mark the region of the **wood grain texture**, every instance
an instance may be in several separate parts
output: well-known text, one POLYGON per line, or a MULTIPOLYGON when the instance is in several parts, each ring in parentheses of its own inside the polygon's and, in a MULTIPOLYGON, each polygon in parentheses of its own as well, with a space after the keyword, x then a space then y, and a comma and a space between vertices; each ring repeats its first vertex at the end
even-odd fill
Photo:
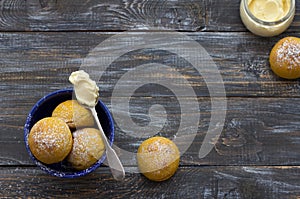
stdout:
MULTIPOLYGON (((175 97, 133 97, 130 103, 130 117, 140 127, 149 125, 149 108, 155 104, 159 104, 163 106, 166 111, 167 116, 160 112, 154 112, 151 118, 159 123, 154 122, 152 127, 160 127, 158 132, 153 131, 149 134, 142 131, 132 132, 128 133, 118 126, 119 120, 115 120, 115 145, 122 161, 126 166, 136 165, 136 158, 135 154, 140 143, 147 138, 156 135, 164 136, 174 140, 181 149, 189 147, 186 151, 182 151, 181 165, 185 166, 194 165, 300 165, 300 142, 299 135, 300 129, 299 106, 299 98, 228 98, 227 113, 223 130, 218 140, 210 140, 217 143, 211 152, 204 158, 199 158, 199 151, 207 132, 211 117, 211 109, 210 98, 198 98, 199 108, 195 108, 194 112, 187 113, 182 110, 175 97), (178 128, 182 121, 181 117, 195 118, 199 110, 200 116, 198 130, 195 135, 187 126, 182 134, 177 134, 178 128), (160 125, 159 122, 161 118, 166 118, 165 124, 160 125), (188 140, 194 138, 192 143, 188 140)), ((35 100, 36 96, 32 93, 31 95, 19 95, 12 98, 9 104, 12 106, 23 106, 27 108, 19 109, 12 109, 8 107, 0 107, 7 114, 1 116, 2 120, 0 124, 1 131, 0 152, 1 165, 33 165, 33 162, 29 159, 25 149, 23 135, 23 127, 30 108, 29 104, 35 100), (26 104, 17 100, 19 99, 25 100, 26 104)), ((128 113, 123 113, 121 107, 115 107, 115 113, 118 113, 120 118, 124 118, 128 113)), ((112 109, 109 98, 101 99, 112 109)), ((183 98, 188 102, 190 98, 183 98)))
MULTIPOLYGON (((146 30, 154 27, 164 30, 195 31, 225 31, 229 32, 246 31, 246 29, 242 23, 239 16, 239 10, 240 0, 203 0, 199 1, 193 0, 176 1, 136 0, 119 1, 121 0, 104 1, 88 0, 90 1, 70 0, 61 1, 51 0, 29 0, 25 1, 19 0, 3 0, 0 5, 1 10, 0 15, 0 30, 3 31, 94 31, 121 30, 146 30)), ((296 22, 291 25, 288 32, 294 32, 299 30, 299 2, 296 1, 297 13, 295 19, 296 22)))
POLYGON ((150 181, 141 175, 137 174, 127 173, 126 178, 124 182, 115 182, 110 175, 108 168, 100 168, 90 175, 76 179, 61 179, 49 176, 41 171, 31 168, 0 168, 0 178, 1 182, 0 197, 14 197, 48 198, 52 197, 59 198, 80 198, 84 197, 91 198, 95 197, 100 198, 175 198, 202 198, 206 199, 211 198, 234 198, 238 199, 249 198, 262 198, 266 199, 285 198, 298 198, 300 195, 300 185, 299 181, 300 175, 300 167, 197 167, 181 167, 173 177, 167 181, 159 183, 150 181))
POLYGON ((1 2, 1 30, 6 31, 22 31, 26 30, 35 31, 67 31, 90 30, 143 30, 155 27, 157 28, 173 30, 195 31, 201 29, 205 26, 204 15, 205 11, 204 2, 198 1, 164 1, 148 0, 144 1, 128 0, 123 1, 119 0, 106 1, 88 0, 90 1, 70 0, 61 1, 51 0, 29 0, 25 1, 19 0, 5 0, 1 2))
MULTIPOLYGON (((300 2, 296 0, 296 16, 290 28, 282 35, 271 38, 262 38, 253 35, 246 30, 239 17, 239 8, 240 0, 199 0, 162 1, 154 0, 82 0, 1 0, 0 5, 0 168, 0 198, 173 198, 229 198, 300 199, 300 114, 300 87, 299 80, 284 80, 274 75, 270 69, 268 59, 270 50, 279 39, 286 36, 300 36, 300 2), (154 125, 161 127, 161 130, 150 133, 139 131, 131 133, 123 130, 115 116, 115 147, 121 158, 127 172, 125 182, 117 182, 112 178, 109 168, 104 165, 89 175, 78 179, 63 179, 52 177, 40 170, 30 159, 25 148, 23 128, 28 113, 37 100, 50 92, 71 86, 67 79, 71 72, 79 69, 87 56, 96 46, 114 35, 123 35, 125 30, 135 30, 127 34, 133 39, 115 41, 104 50, 103 56, 109 59, 112 52, 126 50, 129 44, 143 41, 138 35, 148 35, 152 33, 147 30, 154 28, 167 32, 178 31, 204 47, 215 63, 223 79, 227 97, 226 117, 224 127, 219 139, 210 140, 215 144, 211 152, 204 158, 199 158, 199 151, 210 124, 212 104, 209 90, 203 76, 187 61, 173 53, 154 48, 143 48, 124 54, 114 61, 97 81, 101 91, 101 99, 112 109, 122 116, 129 115, 136 124, 144 127, 150 124, 151 118, 154 125), (120 79, 128 72, 133 71, 139 66, 148 63, 165 64, 181 74, 180 76, 168 75, 164 77, 172 86, 179 85, 182 93, 186 84, 181 77, 188 81, 194 90, 199 104, 191 111, 181 111, 180 100, 190 103, 195 98, 189 94, 180 99, 171 89, 153 84, 142 85, 131 95, 129 113, 120 106, 114 106, 111 101, 112 93, 120 79), (175 140, 179 147, 188 146, 187 150, 182 152, 179 170, 170 180, 159 183, 150 182, 137 171, 135 152, 143 140, 153 135, 161 135, 175 140), (196 135, 187 126, 182 136, 176 135, 183 118, 196 118, 199 112, 200 118, 196 135), (160 104, 154 110, 150 107, 160 104)), ((161 78, 162 74, 139 73, 137 80, 152 76, 161 78)), ((165 45, 176 48, 185 42, 175 39, 165 45)), ((125 91, 131 89, 133 80, 120 84, 125 91)), ((98 71, 97 66, 90 69, 97 78, 98 71)), ((113 98, 126 101, 125 95, 113 98)), ((220 82, 214 82, 215 86, 219 86, 220 82)), ((217 107, 220 112, 225 107, 217 107)))
MULTIPOLYGON (((228 100, 228 106, 225 127, 220 139, 212 153, 204 159, 198 159, 199 150, 210 120, 210 102, 209 93, 205 83, 199 73, 184 61, 167 52, 156 51, 152 49, 144 49, 126 54, 115 61, 98 81, 100 86, 102 99, 110 106, 110 99, 116 82, 128 71, 133 67, 150 62, 161 63, 174 67, 187 79, 191 82, 198 98, 201 117, 198 133, 192 146, 182 158, 183 165, 256 165, 299 165, 299 111, 296 105, 299 103, 299 80, 289 81, 278 78, 271 71, 268 64, 268 53, 279 37, 264 39, 245 33, 202 33, 196 34, 190 33, 189 36, 203 46, 215 62, 223 78, 228 100)), ((53 91, 71 86, 67 79, 71 72, 77 70, 91 49, 115 33, 87 33, 52 32, 48 33, 2 33, 0 37, 2 45, 0 49, 0 55, 2 59, 0 70, 1 118, 0 122, 2 147, 1 154, 1 165, 33 165, 26 155, 23 140, 23 127, 28 113, 35 102, 48 93, 53 91), (14 148, 17 150, 5 150, 14 148)), ((144 104, 158 103, 166 106, 169 111, 168 124, 162 129, 162 134, 172 138, 180 122, 180 111, 173 92, 163 87, 154 87, 150 85, 145 85, 134 94, 131 108, 133 120, 147 126, 149 119, 148 113, 149 107, 144 104)), ((130 138, 119 129, 117 130, 116 145, 134 153, 142 139, 130 138)), ((107 51, 125 48, 127 44, 120 42, 107 51)), ((174 84, 180 84, 180 79, 165 76, 174 84)), ((126 165, 132 165, 136 160, 132 157, 125 161, 126 165)), ((131 84, 123 82, 124 89, 130 89, 131 84)), ((170 46, 176 45, 177 40, 170 46)), ((190 100, 188 95, 185 100, 190 100)), ((161 114, 155 117, 160 118, 161 114)), ((193 114, 187 116, 193 117, 193 114)))
MULTIPOLYGON (((201 119, 200 120, 198 134, 188 150, 182 155, 182 164, 185 165, 281 165, 299 165, 299 141, 298 115, 295 108, 300 100, 296 99, 290 99, 248 98, 229 98, 228 102, 226 119, 224 128, 220 137, 215 146, 214 150, 206 157, 202 159, 199 158, 199 151, 208 128, 211 116, 210 111, 210 98, 199 98, 201 119)), ((177 107, 181 107, 171 98, 159 99, 150 99, 145 97, 145 99, 141 98, 133 99, 130 110, 132 119, 142 126, 148 124, 149 120, 148 111, 149 107, 147 104, 157 103, 163 105, 166 110, 170 114, 165 124, 162 129, 158 134, 175 140, 178 138, 177 131, 179 125, 181 116, 190 118, 198 116, 194 113, 184 113, 177 107)), ((144 138, 143 132, 134 132, 133 138, 130 133, 125 133, 117 127, 117 132, 120 138, 116 140, 117 146, 128 151, 136 152, 137 148, 144 138), (141 134, 134 137, 135 133, 141 134)), ((124 162, 129 165, 135 164, 135 158, 125 156, 124 162)), ((192 136, 191 130, 187 128, 183 136, 188 138, 192 136)), ((187 141, 177 143, 179 147, 188 145, 187 141)), ((159 118, 163 115, 154 115, 153 118, 159 118)), ((186 97, 186 101, 190 100, 186 97)), ((154 133, 148 136, 154 135, 154 133)))
MULTIPOLYGON (((53 90, 69 86, 67 79, 68 75, 73 71, 78 69, 89 52, 99 44, 112 36, 121 33, 92 33, 53 32, 49 33, 0 33, 1 45, 0 50, 1 62, 0 64, 1 92, 12 94, 7 88, 19 87, 13 89, 22 92, 29 92, 33 88, 39 92, 40 96, 44 95, 47 89, 53 90)), ((288 81, 277 77, 270 69, 268 58, 273 45, 281 38, 289 34, 286 34, 272 38, 257 38, 251 34, 243 33, 189 33, 188 36, 204 47, 217 66, 223 80, 227 96, 276 97, 300 97, 299 80, 288 81)), ((110 65, 104 73, 99 82, 103 96, 109 96, 118 80, 127 72, 133 68, 143 64, 152 63, 164 64, 174 69, 182 75, 193 87, 197 96, 207 97, 209 94, 206 83, 201 75, 190 63, 174 54, 156 49, 142 49, 127 53, 121 56, 110 65)), ((128 43, 120 41, 115 43, 104 51, 103 56, 109 58, 110 52, 126 49, 128 43)), ((185 86, 179 77, 169 77, 170 83, 185 86)), ((123 85, 125 89, 132 88, 130 84, 125 82, 123 85)), ((167 45, 176 47, 179 41, 175 41, 167 45)), ((133 36, 136 34, 152 34, 145 32, 143 33, 127 33, 133 36)), ((94 70, 95 76, 99 71, 96 64, 94 70)), ((294 33, 293 36, 300 36, 299 33, 294 33)), ((2 100, 10 100, 8 99, 2 98, 2 100)))

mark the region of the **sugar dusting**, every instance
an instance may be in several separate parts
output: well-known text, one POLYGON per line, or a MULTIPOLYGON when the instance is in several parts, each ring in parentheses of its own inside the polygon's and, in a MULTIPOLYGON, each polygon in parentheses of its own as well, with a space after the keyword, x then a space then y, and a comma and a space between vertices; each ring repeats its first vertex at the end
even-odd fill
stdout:
POLYGON ((145 172, 151 172, 155 171, 158 175, 161 171, 159 170, 166 168, 175 161, 177 160, 178 152, 175 147, 171 147, 172 143, 166 143, 160 140, 155 140, 155 141, 151 143, 146 147, 142 147, 139 155, 140 159, 144 162, 149 162, 149 160, 151 160, 151 164, 147 164, 147 168, 142 169, 144 173, 145 172))
POLYGON ((100 135, 97 129, 87 128, 85 129, 81 129, 74 132, 73 133, 73 147, 68 159, 73 165, 76 168, 81 169, 89 166, 94 163, 101 158, 105 149, 104 144, 100 135))
POLYGON ((65 138, 65 134, 63 133, 66 129, 66 126, 62 125, 52 125, 51 128, 48 128, 47 131, 43 131, 42 127, 43 128, 48 125, 46 120, 43 120, 42 123, 41 128, 39 128, 40 132, 35 133, 34 136, 34 140, 38 143, 40 147, 39 149, 48 151, 52 149, 60 148, 64 148, 67 144, 67 140, 65 138))
POLYGON ((300 67, 300 42, 294 42, 293 43, 292 38, 288 38, 280 45, 277 51, 277 64, 278 62, 280 66, 288 65, 288 69, 290 70, 300 67))
MULTIPOLYGON (((45 118, 41 120, 35 125, 34 125, 29 136, 30 136, 32 141, 33 141, 33 146, 31 146, 31 148, 35 156, 39 157, 52 159, 56 155, 60 156, 64 153, 63 151, 67 150, 69 145, 70 147, 70 143, 71 133, 69 136, 68 133, 70 132, 67 125, 60 119, 56 118, 45 118)), ((59 157, 57 158, 61 158, 63 157, 59 157)))

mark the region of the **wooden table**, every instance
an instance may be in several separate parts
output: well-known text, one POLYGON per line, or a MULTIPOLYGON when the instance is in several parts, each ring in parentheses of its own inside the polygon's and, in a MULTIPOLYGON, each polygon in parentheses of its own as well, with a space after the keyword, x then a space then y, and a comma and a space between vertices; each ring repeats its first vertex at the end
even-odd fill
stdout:
MULTIPOLYGON (((239 0, 183 0, 179 1, 137 0, 84 1, 74 0, 57 1, 53 0, 2 0, 0 4, 0 39, 1 43, 0 52, 1 61, 0 74, 0 108, 0 198, 43 198, 181 198, 300 198, 300 80, 288 81, 275 76, 269 67, 268 58, 272 46, 281 38, 288 36, 300 36, 300 2, 296 1, 297 7, 295 19, 290 28, 282 35, 270 38, 263 38, 255 36, 245 29, 239 17, 239 0), (131 172, 136 169, 135 157, 125 159, 119 149, 120 156, 127 170, 124 182, 118 182, 113 179, 107 166, 103 166, 87 176, 75 179, 62 179, 50 176, 39 169, 28 156, 23 139, 23 128, 27 115, 38 99, 51 92, 71 86, 67 79, 70 73, 80 68, 84 59, 92 49, 105 40, 129 30, 142 35, 147 35, 151 26, 167 32, 175 32, 187 36, 204 47, 215 63, 223 80, 227 97, 226 119, 223 130, 212 151, 203 158, 199 158, 198 154, 209 125, 211 114, 211 97, 203 78, 187 64, 171 53, 154 49, 142 49, 127 53, 116 60, 97 83, 101 90, 101 98, 111 110, 112 92, 116 83, 123 75, 134 67, 147 63, 158 63, 181 68, 179 70, 194 88, 199 104, 200 118, 197 134, 187 150, 182 154, 178 171, 171 179, 160 183, 150 181, 140 174, 131 172)), ((149 124, 149 109, 152 104, 163 105, 168 115, 163 130, 156 134, 174 139, 181 120, 180 107, 175 95, 167 89, 154 89, 149 85, 141 88, 131 97, 130 110, 132 120, 141 125, 149 124)), ((115 140, 114 144, 120 149, 135 153, 139 145, 145 138, 133 136, 123 131, 116 125, 115 140)), ((195 111, 185 117, 194 117, 195 111)), ((123 81, 125 88, 131 85, 123 81)))

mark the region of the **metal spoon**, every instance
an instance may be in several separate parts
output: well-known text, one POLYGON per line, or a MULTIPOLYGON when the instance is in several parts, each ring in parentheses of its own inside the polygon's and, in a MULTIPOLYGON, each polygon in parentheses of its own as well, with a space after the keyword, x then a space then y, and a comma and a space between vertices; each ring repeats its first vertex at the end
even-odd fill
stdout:
POLYGON ((95 120, 100 131, 100 134, 105 145, 106 149, 106 155, 108 162, 108 164, 111 170, 113 176, 116 180, 120 180, 124 179, 125 175, 125 171, 116 153, 110 145, 105 135, 102 127, 99 121, 95 107, 98 101, 99 95, 99 89, 95 81, 91 80, 88 73, 84 72, 83 70, 79 70, 74 72, 70 75, 69 80, 74 86, 75 94, 77 99, 80 104, 90 109, 95 120))
POLYGON ((123 166, 115 151, 110 145, 105 135, 99 120, 96 112, 95 107, 89 107, 100 131, 100 134, 104 142, 106 149, 106 155, 108 162, 108 164, 111 170, 111 172, 114 178, 115 179, 120 181, 124 179, 125 175, 125 171, 123 166))

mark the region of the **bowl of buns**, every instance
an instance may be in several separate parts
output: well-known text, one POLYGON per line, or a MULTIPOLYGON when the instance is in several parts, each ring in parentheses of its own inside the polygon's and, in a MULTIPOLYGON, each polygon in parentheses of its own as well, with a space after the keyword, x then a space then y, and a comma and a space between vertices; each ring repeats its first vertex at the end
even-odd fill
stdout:
MULTIPOLYGON (((88 174, 95 170, 102 165, 106 157, 105 152, 105 146, 99 132, 90 110, 78 103, 75 96, 73 89, 64 89, 50 93, 39 100, 33 107, 29 113, 24 128, 24 132, 25 146, 32 161, 44 171, 51 175, 64 178, 73 178, 83 176, 88 174)), ((100 99, 95 108, 104 132, 111 146, 114 139, 114 125, 112 117, 109 110, 100 99)))

